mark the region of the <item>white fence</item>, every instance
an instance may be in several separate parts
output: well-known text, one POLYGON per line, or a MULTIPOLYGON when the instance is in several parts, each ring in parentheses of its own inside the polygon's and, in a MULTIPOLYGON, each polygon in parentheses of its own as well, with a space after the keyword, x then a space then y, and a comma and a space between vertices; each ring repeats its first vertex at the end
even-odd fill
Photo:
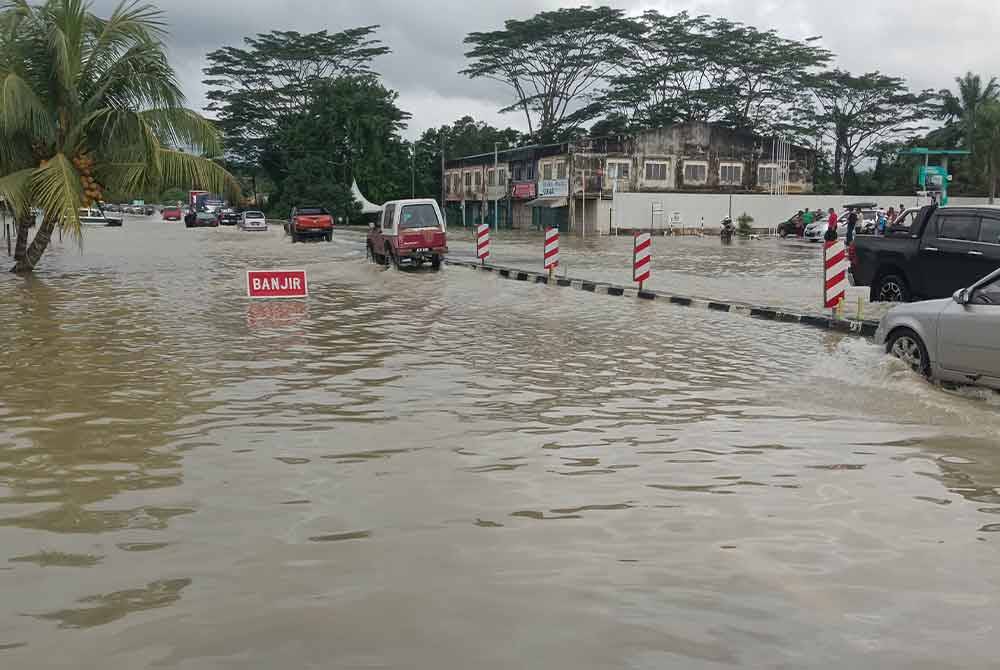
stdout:
MULTIPOLYGON (((706 231, 718 231, 720 221, 730 214, 730 196, 725 194, 634 193, 619 193, 615 195, 611 216, 598 221, 599 233, 614 234, 616 228, 623 229, 663 230, 672 228, 697 229, 703 225, 706 231)), ((731 214, 734 222, 745 212, 755 219, 751 226, 762 229, 772 229, 801 210, 821 210, 825 213, 831 206, 839 212, 844 204, 855 202, 875 202, 885 209, 891 207, 898 208, 901 203, 908 207, 927 204, 927 200, 914 196, 799 195, 770 196, 765 194, 736 194, 731 197, 731 214)), ((985 204, 987 198, 950 198, 949 206, 985 204)))

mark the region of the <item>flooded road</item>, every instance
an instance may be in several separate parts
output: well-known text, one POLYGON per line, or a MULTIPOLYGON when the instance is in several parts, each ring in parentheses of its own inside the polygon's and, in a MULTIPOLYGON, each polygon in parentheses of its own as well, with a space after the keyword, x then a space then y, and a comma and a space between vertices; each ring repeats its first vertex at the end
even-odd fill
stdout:
MULTIPOLYGON (((990 392, 946 391, 925 383, 867 342, 805 327, 513 282, 451 266, 436 274, 388 271, 366 264, 359 234, 339 234, 334 243, 290 244, 278 229, 260 234, 132 220, 124 228, 87 230, 83 255, 69 243, 46 255, 41 273, 27 280, 0 273, 0 312, 4 349, 0 419, 0 668, 731 668, 995 668, 1000 581, 1000 399, 990 392), (309 270, 309 301, 251 303, 243 297, 245 269, 279 266, 309 270)), ((783 251, 727 279, 726 273, 675 280, 752 295, 770 273, 793 278, 783 251)), ((572 274, 611 272, 597 262, 572 274)))

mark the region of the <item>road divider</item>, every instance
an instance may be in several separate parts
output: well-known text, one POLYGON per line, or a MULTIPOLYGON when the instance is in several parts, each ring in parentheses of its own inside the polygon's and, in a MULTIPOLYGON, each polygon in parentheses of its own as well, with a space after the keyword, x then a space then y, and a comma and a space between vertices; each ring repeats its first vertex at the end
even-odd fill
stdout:
POLYGON ((789 323, 798 323, 817 328, 859 336, 873 337, 879 322, 872 320, 860 320, 839 318, 818 314, 805 313, 789 309, 698 297, 677 295, 662 291, 622 286, 610 283, 570 278, 555 278, 545 274, 521 269, 482 263, 477 260, 446 259, 445 264, 494 273, 502 277, 525 282, 572 288, 583 291, 612 296, 619 296, 651 301, 664 301, 674 305, 702 309, 710 311, 734 313, 759 319, 789 323))

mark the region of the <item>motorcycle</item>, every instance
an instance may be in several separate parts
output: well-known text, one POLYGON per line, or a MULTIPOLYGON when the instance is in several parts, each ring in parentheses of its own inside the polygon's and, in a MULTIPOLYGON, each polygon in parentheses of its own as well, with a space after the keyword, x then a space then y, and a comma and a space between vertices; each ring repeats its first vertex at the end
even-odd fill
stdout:
POLYGON ((736 229, 730 217, 726 217, 721 221, 720 238, 723 242, 730 242, 735 234, 736 229))

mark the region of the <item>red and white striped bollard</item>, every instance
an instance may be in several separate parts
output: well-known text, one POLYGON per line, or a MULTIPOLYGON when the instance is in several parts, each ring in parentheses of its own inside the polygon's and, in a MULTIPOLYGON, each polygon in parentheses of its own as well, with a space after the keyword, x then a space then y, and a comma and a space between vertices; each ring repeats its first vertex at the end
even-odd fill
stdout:
POLYGON ((545 233, 544 256, 544 269, 548 271, 550 280, 551 280, 555 269, 559 264, 559 231, 557 227, 547 228, 545 233))
POLYGON ((491 254, 490 226, 486 224, 478 225, 477 232, 477 257, 484 265, 486 260, 491 254))
POLYGON ((640 291, 643 290, 644 282, 649 280, 651 273, 651 233, 636 232, 634 238, 633 267, 633 281, 638 282, 640 291))
POLYGON ((840 303, 845 299, 847 284, 848 286, 847 271, 849 266, 845 243, 840 240, 824 242, 824 306, 835 311, 840 303))

